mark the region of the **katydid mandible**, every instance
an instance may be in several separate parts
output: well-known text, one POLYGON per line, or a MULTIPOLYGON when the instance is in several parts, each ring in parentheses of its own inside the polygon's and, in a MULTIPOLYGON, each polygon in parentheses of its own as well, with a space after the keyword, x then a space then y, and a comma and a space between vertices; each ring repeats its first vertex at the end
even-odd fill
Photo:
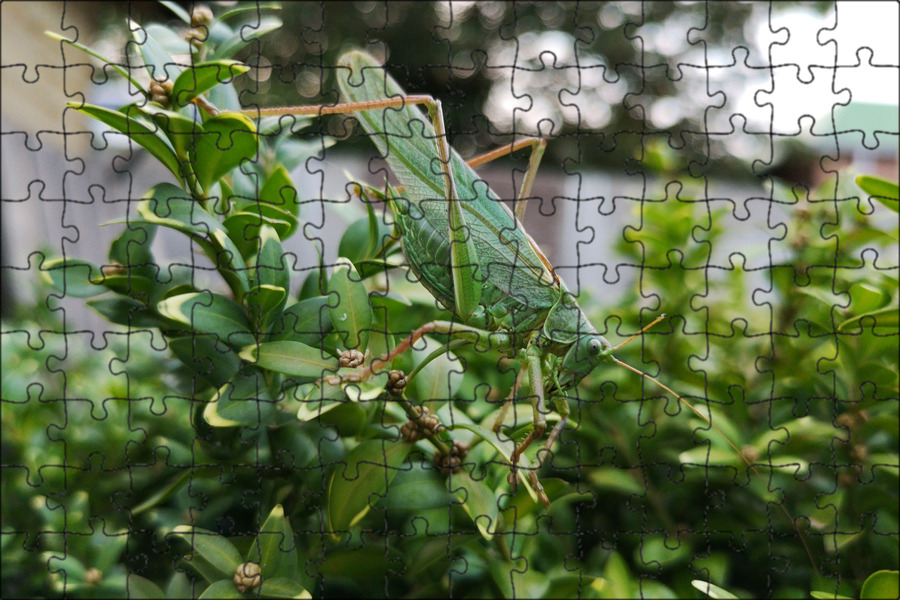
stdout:
MULTIPOLYGON (((408 95, 371 55, 355 50, 340 57, 339 66, 349 68, 349 75, 338 77, 344 104, 245 110, 248 115, 312 115, 354 113, 401 184, 403 196, 388 198, 409 266, 434 297, 457 317, 458 321, 429 323, 417 330, 387 356, 371 363, 365 373, 389 362, 427 332, 445 333, 475 342, 486 340, 523 364, 494 429, 498 431, 507 408, 516 397, 529 397, 533 412, 533 428, 516 446, 511 458, 509 481, 514 486, 518 480, 516 465, 524 450, 543 436, 547 426, 546 398, 550 393, 560 418, 544 445, 549 449, 564 427, 570 411, 565 394, 602 362, 618 363, 679 396, 656 380, 616 359, 612 353, 634 337, 615 347, 597 332, 535 241, 527 234, 520 223, 545 143, 542 139, 526 139, 467 163, 449 146, 439 100, 423 95, 408 95), (508 152, 531 145, 532 155, 513 214, 476 174, 472 168, 508 152), (415 105, 425 105, 427 120, 415 105)), ((533 469, 528 476, 544 505, 550 505, 533 469)))

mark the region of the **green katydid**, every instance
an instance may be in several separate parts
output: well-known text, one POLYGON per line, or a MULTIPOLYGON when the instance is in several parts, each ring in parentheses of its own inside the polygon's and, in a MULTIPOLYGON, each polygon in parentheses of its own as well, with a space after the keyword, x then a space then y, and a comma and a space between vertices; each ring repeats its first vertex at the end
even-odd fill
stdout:
MULTIPOLYGON (((497 432, 507 409, 516 397, 530 397, 533 411, 533 428, 511 454, 509 483, 517 484, 516 464, 522 454, 547 428, 545 397, 551 393, 560 418, 544 445, 550 449, 565 425, 569 412, 565 393, 602 362, 621 364, 679 397, 662 383, 616 359, 612 353, 636 336, 614 347, 594 328, 538 246, 522 227, 521 220, 546 141, 539 139, 527 139, 467 162, 449 147, 439 100, 423 95, 407 95, 372 56, 356 50, 341 57, 338 64, 349 69, 350 77, 338 77, 345 104, 289 107, 241 111, 251 115, 314 115, 354 113, 403 187, 402 196, 388 198, 409 266, 439 302, 454 313, 458 322, 435 321, 419 328, 387 356, 371 362, 363 376, 388 363, 426 333, 445 333, 473 342, 489 342, 524 363, 494 428, 497 432), (506 153, 531 145, 532 153, 514 215, 485 184, 472 168, 506 153), (429 113, 426 121, 416 105, 424 105, 429 113)), ((542 502, 550 505, 533 469, 528 475, 542 502)))

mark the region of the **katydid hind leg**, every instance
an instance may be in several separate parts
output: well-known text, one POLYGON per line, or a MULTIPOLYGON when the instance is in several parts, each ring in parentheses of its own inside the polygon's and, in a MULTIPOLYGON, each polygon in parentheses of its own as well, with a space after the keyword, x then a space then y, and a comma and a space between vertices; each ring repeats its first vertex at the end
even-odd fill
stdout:
POLYGON ((500 147, 471 159, 466 163, 473 169, 497 159, 501 158, 528 146, 532 147, 529 158, 529 164, 516 199, 515 216, 520 223, 524 217, 528 201, 547 143, 545 138, 524 138, 514 143, 500 147))

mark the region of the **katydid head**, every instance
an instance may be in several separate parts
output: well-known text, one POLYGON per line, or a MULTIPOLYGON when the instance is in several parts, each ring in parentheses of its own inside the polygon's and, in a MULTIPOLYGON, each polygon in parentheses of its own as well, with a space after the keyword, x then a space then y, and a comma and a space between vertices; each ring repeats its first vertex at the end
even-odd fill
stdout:
POLYGON ((564 389, 576 385, 580 380, 600 364, 612 360, 612 346, 603 336, 595 332, 580 334, 573 342, 564 356, 560 367, 559 384, 564 389))

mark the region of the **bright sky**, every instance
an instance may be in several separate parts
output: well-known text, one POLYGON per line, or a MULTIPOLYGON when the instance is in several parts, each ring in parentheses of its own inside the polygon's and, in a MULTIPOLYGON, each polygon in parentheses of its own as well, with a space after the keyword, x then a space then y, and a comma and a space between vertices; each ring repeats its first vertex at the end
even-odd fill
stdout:
MULTIPOLYGON (((816 116, 829 114, 834 104, 854 101, 897 105, 900 98, 900 50, 898 44, 900 25, 900 5, 896 2, 860 2, 842 1, 823 15, 800 8, 774 13, 771 24, 764 22, 758 29, 755 41, 761 54, 770 51, 773 65, 798 64, 798 68, 776 68, 774 92, 756 97, 760 103, 771 102, 775 107, 775 130, 797 129, 797 119, 804 114, 816 116)), ((750 88, 742 102, 752 108, 755 90, 750 88)))

